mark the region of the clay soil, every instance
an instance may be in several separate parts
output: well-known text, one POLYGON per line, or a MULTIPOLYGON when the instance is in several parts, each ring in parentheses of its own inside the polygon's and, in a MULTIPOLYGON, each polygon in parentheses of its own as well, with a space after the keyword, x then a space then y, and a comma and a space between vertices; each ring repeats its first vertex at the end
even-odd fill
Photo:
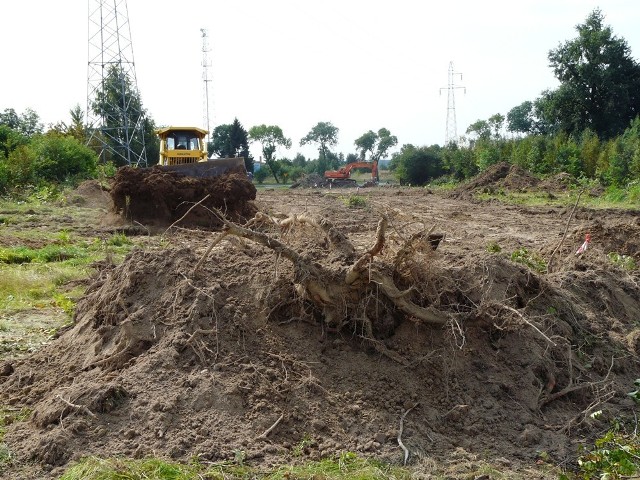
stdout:
MULTIPOLYGON (((86 455, 136 457, 157 456, 186 461, 196 455, 203 461, 233 461, 241 453, 247 464, 266 465, 320 458, 348 451, 401 465, 405 459, 398 437, 410 452, 408 463, 420 478, 429 478, 426 461, 446 462, 462 452, 521 471, 543 460, 568 468, 575 464, 579 448, 607 430, 612 419, 633 422, 635 406, 628 394, 640 372, 640 273, 610 261, 609 252, 627 256, 640 265, 640 212, 563 207, 522 207, 474 200, 470 192, 487 186, 478 184, 447 195, 416 188, 362 188, 360 208, 348 208, 350 193, 315 189, 259 190, 253 207, 272 223, 253 223, 253 229, 298 253, 303 261, 326 273, 325 282, 339 284, 355 261, 376 244, 379 219, 388 218, 383 247, 364 270, 387 274, 409 302, 445 321, 437 325, 406 313, 372 281, 358 288, 359 298, 345 296, 341 318, 329 317, 319 298, 300 295, 300 270, 278 248, 229 234, 198 264, 219 232, 177 226, 116 266, 105 262, 77 307, 73 325, 32 356, 0 364, 0 405, 31 408, 30 419, 8 426, 4 441, 15 456, 16 472, 27 471, 35 478, 55 478, 70 463, 86 455), (551 273, 511 260, 515 250, 530 259, 554 260, 551 273), (420 240, 422 231, 444 235, 436 249, 420 240), (280 227, 277 220, 294 216, 317 221, 293 222, 291 227, 280 227), (592 235, 588 251, 580 256, 574 255, 588 231, 592 235), (324 220, 332 225, 331 235, 317 226, 324 220)), ((486 180, 489 185, 507 179, 508 171, 486 180)), ((8 478, 27 478, 21 473, 8 472, 8 478)), ((520 188, 525 179, 510 178, 520 188)))

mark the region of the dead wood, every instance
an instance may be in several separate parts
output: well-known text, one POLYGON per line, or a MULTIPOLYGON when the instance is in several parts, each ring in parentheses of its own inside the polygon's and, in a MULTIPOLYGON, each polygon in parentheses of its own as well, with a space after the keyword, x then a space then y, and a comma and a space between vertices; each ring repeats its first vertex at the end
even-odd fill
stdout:
MULTIPOLYGON (((381 255, 385 245, 385 236, 389 220, 383 214, 378 223, 375 243, 348 268, 341 282, 339 273, 314 263, 270 234, 235 224, 218 212, 219 219, 224 223, 224 231, 218 236, 198 263, 196 269, 200 266, 215 244, 228 235, 242 237, 271 249, 278 255, 289 260, 294 266, 294 282, 298 295, 310 301, 323 312, 325 323, 338 329, 351 322, 359 323, 357 319, 363 317, 353 314, 372 287, 383 294, 389 303, 412 319, 423 323, 443 326, 449 321, 447 315, 432 307, 425 308, 414 303, 409 297, 409 291, 401 291, 395 284, 391 274, 383 272, 393 265, 374 264, 374 258, 381 255)), ((350 241, 343 235, 327 220, 318 221, 305 215, 291 215, 282 220, 261 213, 248 222, 246 226, 258 226, 268 224, 277 225, 281 231, 290 232, 294 224, 307 224, 324 231, 332 244, 344 252, 355 252, 354 248, 350 241)), ((406 245, 401 251, 406 258, 410 246, 406 245)), ((373 329, 365 327, 368 336, 373 329)), ((407 242, 414 242, 413 238, 407 242)))

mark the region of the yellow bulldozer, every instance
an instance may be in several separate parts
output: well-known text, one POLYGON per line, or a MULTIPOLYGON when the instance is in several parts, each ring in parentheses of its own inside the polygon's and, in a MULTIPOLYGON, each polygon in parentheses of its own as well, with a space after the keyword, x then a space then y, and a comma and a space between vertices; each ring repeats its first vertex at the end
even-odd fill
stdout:
POLYGON ((158 165, 148 168, 120 167, 116 173, 110 192, 115 212, 127 219, 145 225, 168 225, 180 220, 182 226, 220 227, 221 222, 213 211, 223 212, 227 218, 234 220, 251 218, 256 212, 252 202, 256 197, 256 188, 248 177, 244 158, 208 159, 205 138, 208 131, 195 127, 172 127, 159 128, 156 132, 160 139, 160 152, 158 165))
POLYGON ((181 127, 171 126, 158 129, 155 131, 160 140, 160 152, 158 165, 168 170, 172 170, 193 177, 215 177, 231 171, 246 173, 244 157, 212 159, 208 158, 207 149, 205 138, 208 132, 198 127, 181 127))

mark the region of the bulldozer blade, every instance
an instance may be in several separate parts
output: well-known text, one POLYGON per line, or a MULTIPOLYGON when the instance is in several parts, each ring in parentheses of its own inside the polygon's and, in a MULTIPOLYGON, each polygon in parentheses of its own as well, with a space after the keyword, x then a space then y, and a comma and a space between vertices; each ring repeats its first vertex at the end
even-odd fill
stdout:
POLYGON ((246 173, 245 163, 243 157, 235 158, 214 159, 203 162, 166 166, 159 167, 169 171, 175 171, 187 176, 196 177, 214 177, 233 172, 246 173))

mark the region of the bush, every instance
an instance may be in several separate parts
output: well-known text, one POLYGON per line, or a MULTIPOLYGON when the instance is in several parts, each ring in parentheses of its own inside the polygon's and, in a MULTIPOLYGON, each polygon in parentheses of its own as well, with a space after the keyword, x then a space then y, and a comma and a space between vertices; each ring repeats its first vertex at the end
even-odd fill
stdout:
POLYGON ((267 167, 266 166, 262 166, 262 167, 255 171, 254 174, 254 179, 261 185, 270 174, 267 167))
POLYGON ((18 146, 11 151, 6 159, 0 158, 0 191, 5 193, 13 189, 27 185, 38 185, 44 182, 59 182, 74 178, 88 178, 96 175, 97 157, 93 151, 78 140, 70 136, 64 136, 58 133, 53 132, 46 135, 34 137, 29 144, 18 146))
POLYGON ((75 176, 87 177, 95 175, 97 164, 97 157, 93 151, 75 138, 54 133, 50 133, 32 142, 36 171, 36 175, 40 178, 45 180, 62 181, 75 176))

